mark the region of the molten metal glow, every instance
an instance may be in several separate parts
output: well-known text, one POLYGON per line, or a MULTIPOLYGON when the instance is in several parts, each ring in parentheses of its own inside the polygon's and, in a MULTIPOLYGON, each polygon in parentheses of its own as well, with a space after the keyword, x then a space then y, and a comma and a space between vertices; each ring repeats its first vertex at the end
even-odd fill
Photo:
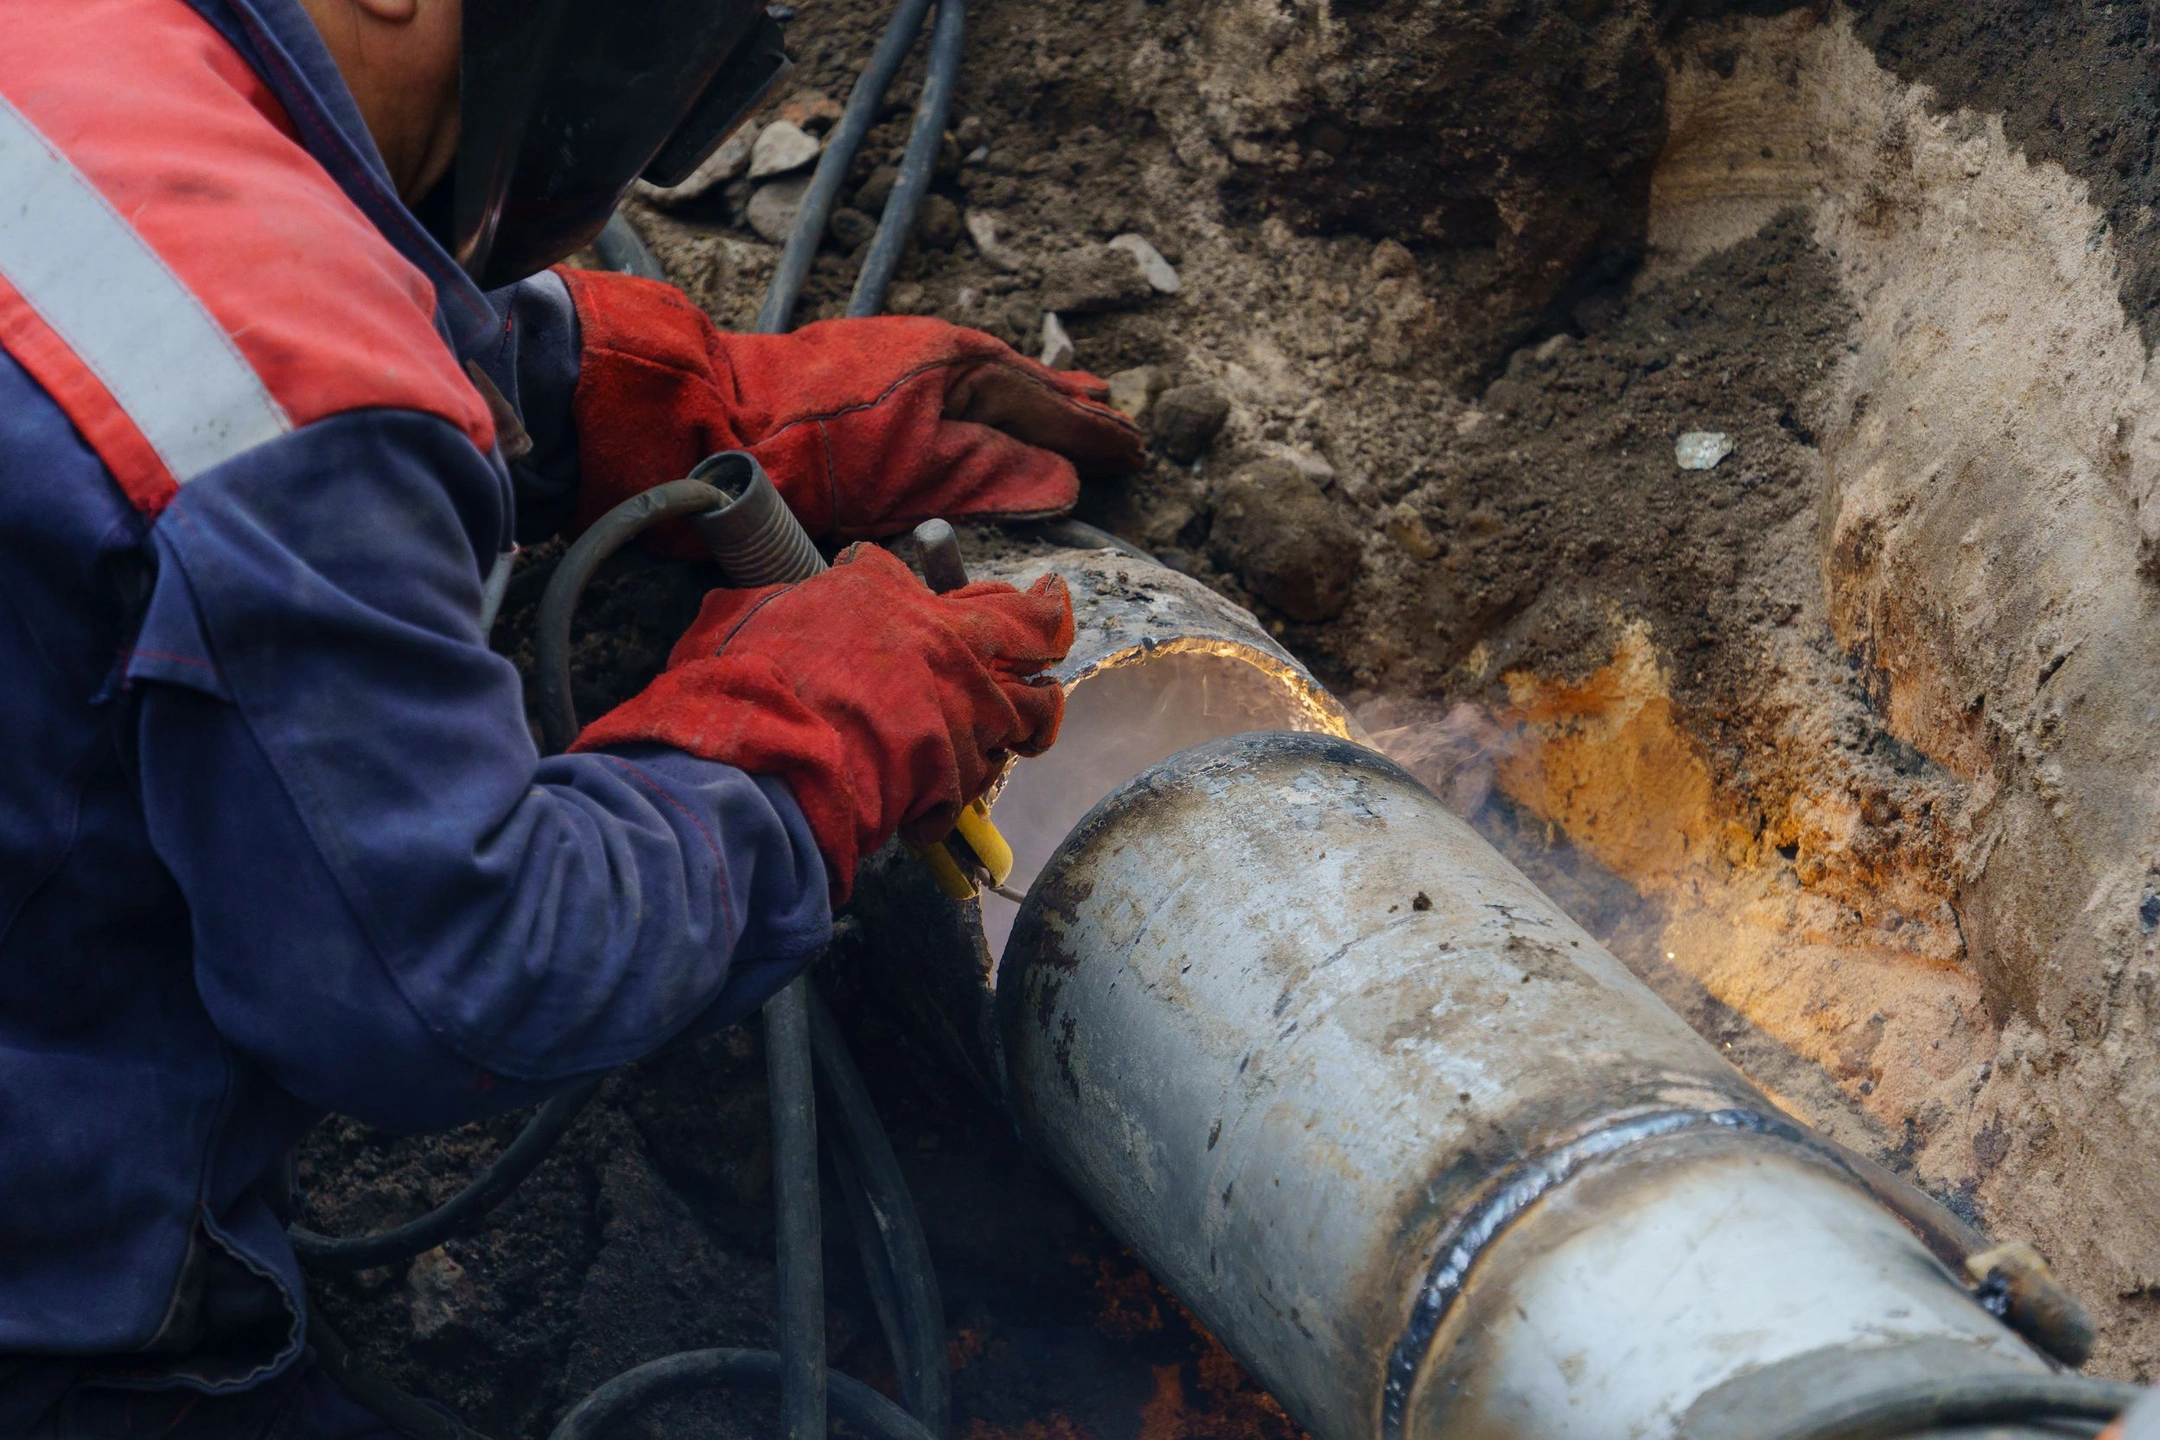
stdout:
MULTIPOLYGON (((1261 729, 1347 734, 1339 709, 1293 670, 1259 651, 1222 642, 1194 641, 1119 654, 1069 684, 1067 711, 1058 742, 1045 756, 1016 764, 996 797, 993 818, 1014 849, 1016 864, 1008 885, 1018 892, 1030 887, 1060 842, 1100 799, 1148 768, 1196 743, 1261 729)), ((1019 907, 988 892, 982 901, 984 927, 992 956, 1001 955, 1019 907)))

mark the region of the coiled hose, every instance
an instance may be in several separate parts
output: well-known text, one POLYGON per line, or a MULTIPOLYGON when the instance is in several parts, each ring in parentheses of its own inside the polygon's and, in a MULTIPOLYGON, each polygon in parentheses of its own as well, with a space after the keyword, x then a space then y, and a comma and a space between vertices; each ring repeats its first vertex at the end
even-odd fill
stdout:
MULTIPOLYGON (((781 1308, 781 1351, 699 1350, 647 1363, 605 1384, 563 1418, 552 1440, 588 1440, 649 1402, 700 1385, 729 1384, 781 1389, 790 1440, 822 1440, 828 1405, 861 1429, 897 1440, 932 1440, 945 1432, 950 1402, 942 1309, 921 1226, 890 1144, 837 1027, 806 979, 798 978, 766 1005, 767 1049, 773 1103, 781 1308), (832 1154, 876 1309, 893 1357, 906 1410, 826 1368, 813 1073, 822 1082, 841 1123, 832 1154)), ((548 1102, 492 1166, 450 1201, 413 1221, 369 1237, 331 1237, 297 1227, 290 1233, 300 1258, 314 1268, 343 1271, 406 1260, 474 1226, 537 1166, 600 1088, 592 1079, 548 1102)), ((603 561, 647 526, 709 512, 730 498, 697 479, 668 484, 617 507, 583 535, 550 578, 535 637, 541 722, 551 752, 566 748, 578 729, 569 693, 568 626, 578 597, 603 561)), ((786 331, 839 189, 930 7, 930 0, 901 0, 827 145, 760 312, 760 332, 786 331)), ((905 161, 850 306, 850 314, 876 313, 915 219, 941 144, 964 42, 964 0, 942 0, 937 35, 905 161)), ((341 1381, 388 1419, 429 1440, 482 1440, 461 1423, 351 1366, 348 1350, 318 1316, 310 1325, 319 1355, 341 1381)), ((601 256, 608 267, 651 275, 659 268, 636 234, 617 216, 601 256)))

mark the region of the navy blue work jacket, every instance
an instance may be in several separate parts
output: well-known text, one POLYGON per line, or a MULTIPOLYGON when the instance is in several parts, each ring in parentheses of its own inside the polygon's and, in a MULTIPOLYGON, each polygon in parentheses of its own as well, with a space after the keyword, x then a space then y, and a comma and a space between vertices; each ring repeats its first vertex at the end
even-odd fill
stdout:
POLYGON ((87 1366, 116 1384, 232 1391, 286 1369, 300 1348, 304 1293, 277 1211, 282 1156, 328 1110, 403 1132, 447 1126, 519 1106, 749 1012, 823 947, 830 929, 825 870, 800 812, 781 783, 659 748, 539 758, 511 665, 488 650, 479 622, 484 582, 527 513, 561 512, 574 481, 575 315, 553 276, 482 297, 401 205, 327 53, 296 0, 0 0, 0 828, 0 1435, 87 1366), (520 409, 540 448, 512 477, 468 360, 520 409))

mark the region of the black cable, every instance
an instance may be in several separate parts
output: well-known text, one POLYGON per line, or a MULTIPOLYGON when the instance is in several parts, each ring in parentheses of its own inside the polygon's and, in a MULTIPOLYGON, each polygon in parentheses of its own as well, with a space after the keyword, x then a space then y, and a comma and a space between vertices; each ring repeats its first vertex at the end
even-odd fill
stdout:
POLYGON ((293 1225, 287 1234, 302 1261, 313 1268, 330 1271, 350 1271, 398 1263, 432 1249, 474 1224, 505 1199, 543 1160, 599 1090, 597 1078, 551 1098, 491 1165, 452 1199, 415 1220, 375 1234, 353 1237, 334 1237, 293 1225))
POLYGON ((776 1230, 784 1432, 789 1440, 825 1440, 827 1392, 832 1380, 827 1368, 815 1095, 812 1069, 807 976, 798 976, 764 1003, 763 1016, 773 1130, 776 1230))
POLYGON ((555 567, 543 596, 535 629, 535 702, 546 748, 551 755, 563 752, 574 742, 579 728, 571 693, 570 621, 587 584, 602 563, 647 527, 673 519, 685 519, 724 504, 726 497, 704 482, 684 479, 654 487, 611 509, 580 536, 555 567))
MULTIPOLYGON (((601 1440, 612 1428, 652 1403, 707 1386, 728 1385, 770 1390, 780 1386, 783 1361, 772 1350, 712 1349, 684 1352, 646 1363, 607 1381, 565 1416, 550 1435, 550 1440, 601 1440)), ((847 1423, 883 1440, 934 1440, 930 1433, 892 1402, 861 1383, 836 1373, 827 1376, 832 1411, 847 1423)))
POLYGON ((452 1415, 409 1394, 354 1364, 348 1347, 316 1309, 311 1309, 307 1327, 307 1341, 325 1372, 357 1402, 413 1440, 487 1440, 452 1415))
POLYGON ((933 1435, 944 1435, 950 1417, 950 1376, 942 1302, 921 1222, 888 1136, 838 1026, 822 998, 813 990, 810 994, 811 1041, 826 1095, 838 1120, 829 1148, 840 1176, 859 1252, 900 1381, 901 1396, 906 1407, 933 1435))
POLYGON ((872 58, 854 84, 841 118, 830 134, 781 257, 756 324, 759 333, 774 334, 788 330, 805 281, 833 209, 856 154, 875 121, 878 109, 920 29, 932 0, 900 0, 872 58))
POLYGON ((937 18, 930 47, 925 80, 898 174, 863 262, 846 313, 850 317, 874 316, 883 310, 887 290, 914 229, 942 147, 964 49, 966 0, 938 0, 937 18))
POLYGON ((643 239, 629 223, 622 211, 617 209, 594 242, 596 255, 605 269, 629 274, 646 279, 665 282, 667 278, 664 270, 643 239))
POLYGON ((1990 1376, 1938 1380, 1830 1402, 1794 1421, 1780 1424, 1768 1416, 1754 1433, 1762 1440, 1892 1440, 1953 1426, 2027 1422, 2111 1420, 2147 1393, 2137 1387, 2081 1377, 2036 1374, 2025 1376, 1990 1376))
MULTIPOLYGON (((842 1104, 842 1125, 853 1149, 833 1151, 879 1321, 913 1413, 940 1436, 949 1412, 949 1381, 942 1310, 921 1226, 882 1129, 835 1027, 828 1027, 823 1059, 829 1092, 839 1096, 853 1077, 854 1090, 842 1104)), ((838 195, 879 108, 924 21, 931 0, 900 0, 874 53, 852 88, 841 118, 829 136, 776 269, 756 325, 761 334, 788 330, 838 195)), ((768 1066, 772 1070, 776 1157, 776 1193, 782 1224, 782 1328, 788 1333, 790 1304, 816 1302, 818 1365, 822 1366, 822 1293, 799 1292, 790 1282, 785 1254, 793 1246, 819 1247, 813 1117, 791 1136, 783 1129, 815 1114, 790 1102, 783 1108, 772 1005, 791 994, 805 998, 805 1020, 814 1027, 813 993, 806 978, 799 978, 767 1006, 768 1066), (807 1165, 790 1163, 794 1188, 782 1188, 779 1152, 782 1147, 810 1150, 807 1165)), ((927 129, 931 166, 949 113, 953 74, 939 75, 934 56, 908 146, 910 159, 927 129), (933 105, 940 109, 933 125, 923 115, 933 105)), ((898 183, 873 247, 890 233, 896 256, 921 206, 920 182, 897 211, 898 183)), ((964 15, 958 3, 939 19, 939 40, 957 66, 964 15)), ((783 1388, 789 1410, 808 1407, 801 1393, 813 1372, 791 1366, 797 1385, 783 1388)))

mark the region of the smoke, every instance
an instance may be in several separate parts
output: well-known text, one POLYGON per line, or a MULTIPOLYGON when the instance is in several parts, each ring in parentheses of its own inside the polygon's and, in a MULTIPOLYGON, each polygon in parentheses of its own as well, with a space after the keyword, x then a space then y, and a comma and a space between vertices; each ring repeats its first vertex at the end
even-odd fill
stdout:
POLYGON ((1394 696, 1368 696, 1353 701, 1352 711, 1373 745, 1426 786, 1455 814, 1469 820, 1484 811, 1495 789, 1499 768, 1522 744, 1520 727, 1503 725, 1484 709, 1462 701, 1447 705, 1436 701, 1394 696))

